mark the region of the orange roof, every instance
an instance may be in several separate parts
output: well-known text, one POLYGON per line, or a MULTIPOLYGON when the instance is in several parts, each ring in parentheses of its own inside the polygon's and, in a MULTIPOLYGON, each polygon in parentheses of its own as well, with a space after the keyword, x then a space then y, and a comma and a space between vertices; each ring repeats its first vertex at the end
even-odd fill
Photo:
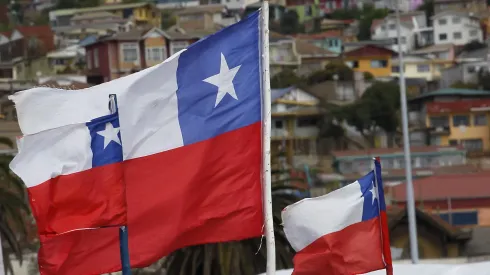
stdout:
POLYGON ((460 101, 444 102, 430 102, 426 104, 427 113, 432 114, 450 113, 461 112, 469 112, 473 108, 490 108, 490 99, 479 99, 477 100, 460 101))
POLYGON ((16 30, 20 32, 23 36, 30 37, 34 37, 41 41, 43 45, 46 52, 48 52, 55 49, 54 40, 54 34, 51 29, 49 25, 44 25, 42 26, 20 26, 16 27, 16 30))

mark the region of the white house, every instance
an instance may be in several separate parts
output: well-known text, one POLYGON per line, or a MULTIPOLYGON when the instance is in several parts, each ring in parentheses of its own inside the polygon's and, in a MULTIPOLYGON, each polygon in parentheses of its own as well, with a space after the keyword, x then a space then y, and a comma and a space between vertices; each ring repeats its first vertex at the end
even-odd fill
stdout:
POLYGON ((444 44, 451 43, 455 45, 464 45, 472 41, 476 41, 483 42, 483 32, 481 28, 480 22, 478 17, 471 13, 455 11, 445 11, 432 16, 434 32, 434 44, 444 44))
MULTIPOLYGON (((400 16, 400 36, 403 52, 408 52, 414 49, 416 43, 415 39, 419 29, 427 27, 427 22, 425 14, 423 11, 413 11, 415 12, 402 13, 400 16)), ((371 28, 373 40, 380 40, 391 39, 395 42, 391 47, 393 51, 398 51, 398 47, 396 21, 396 16, 392 14, 382 19, 373 21, 371 28)))

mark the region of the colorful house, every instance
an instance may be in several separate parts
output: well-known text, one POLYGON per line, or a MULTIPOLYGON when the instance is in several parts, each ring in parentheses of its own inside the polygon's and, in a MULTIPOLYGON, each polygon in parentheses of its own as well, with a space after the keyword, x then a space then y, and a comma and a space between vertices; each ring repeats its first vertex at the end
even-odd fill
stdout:
POLYGON ((355 71, 365 72, 369 72, 375 77, 391 77, 392 71, 392 57, 397 54, 393 51, 384 47, 377 46, 373 45, 366 45, 359 48, 352 50, 348 52, 344 53, 344 59, 345 63, 355 71))
POLYGON ((342 32, 338 30, 334 30, 332 31, 328 31, 320 33, 312 34, 298 34, 294 37, 298 39, 304 40, 311 43, 320 48, 339 54, 342 52, 343 45, 342 36, 342 32))
POLYGON ((286 0, 286 6, 289 10, 293 10, 297 12, 300 24, 307 20, 318 17, 320 15, 319 0, 286 0))
POLYGON ((139 3, 117 4, 99 6, 86 8, 74 9, 64 9, 51 11, 49 14, 50 21, 52 27, 61 27, 70 25, 72 18, 77 15, 99 12, 109 12, 118 16, 124 19, 129 19, 135 23, 144 25, 146 24, 150 24, 156 27, 161 27, 161 13, 154 4, 146 2, 139 3))
POLYGON ((426 93, 414 98, 409 101, 409 125, 411 129, 410 133, 411 143, 418 143, 424 140, 426 144, 441 146, 448 145, 460 145, 469 151, 481 151, 490 150, 490 130, 488 121, 490 110, 490 91, 448 88, 439 90, 434 92, 426 93))
POLYGON ((130 31, 118 33, 114 35, 100 38, 96 41, 85 46, 86 55, 87 83, 96 84, 109 81, 158 64, 174 53, 186 48, 200 38, 183 33, 177 33, 173 31, 165 32, 157 28, 137 28, 130 31))
MULTIPOLYGON (((441 79, 441 71, 446 68, 449 67, 452 62, 448 62, 444 60, 431 59, 423 56, 405 55, 404 58, 404 72, 406 78, 418 78, 423 79, 427 81, 433 81, 441 79)), ((392 77, 399 77, 400 71, 399 61, 397 57, 392 59, 392 77)))

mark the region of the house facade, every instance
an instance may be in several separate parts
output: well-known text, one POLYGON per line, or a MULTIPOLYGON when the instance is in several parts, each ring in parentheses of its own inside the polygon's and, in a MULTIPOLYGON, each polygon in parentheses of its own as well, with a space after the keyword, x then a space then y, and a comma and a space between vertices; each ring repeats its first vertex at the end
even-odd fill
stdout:
POLYGON ((239 16, 235 13, 230 12, 225 5, 219 4, 211 4, 207 5, 190 7, 176 11, 175 14, 177 20, 176 24, 184 28, 195 29, 206 29, 213 28, 215 24, 223 26, 228 26, 233 24, 239 21, 239 16))
POLYGON ((68 47, 49 52, 46 56, 54 74, 61 74, 72 73, 83 70, 85 66, 85 48, 81 47, 78 45, 73 45, 68 47))
POLYGON ((342 32, 338 30, 333 30, 331 31, 326 31, 321 33, 311 34, 299 34, 295 35, 295 39, 300 39, 308 42, 318 47, 329 51, 338 54, 342 53, 343 45, 342 36, 342 32))
MULTIPOLYGON (((400 38, 403 52, 408 52, 413 50, 416 45, 416 38, 417 30, 427 27, 427 22, 425 14, 423 11, 417 11, 413 12, 405 13, 400 14, 400 38)), ((396 16, 390 15, 385 18, 378 20, 374 20, 371 26, 372 36, 372 40, 379 40, 392 39, 394 42, 392 46, 392 50, 398 52, 398 38, 396 24, 396 16)))
POLYGON ((78 14, 84 14, 100 12, 109 12, 116 15, 121 18, 130 20, 136 24, 144 25, 149 24, 157 27, 161 27, 161 13, 153 3, 140 2, 140 3, 119 4, 103 5, 94 7, 75 9, 63 9, 50 11, 49 14, 50 23, 52 27, 58 27, 69 26, 71 23, 71 19, 78 14))
MULTIPOLYGON (((430 59, 425 57, 410 55, 406 55, 404 58, 404 69, 405 77, 408 78, 423 79, 427 81, 435 81, 441 79, 441 71, 447 66, 445 61, 441 61, 434 59, 430 59)), ((401 68, 400 69, 398 57, 392 60, 392 77, 399 77, 401 68)))
POLYGON ((319 99, 295 87, 291 87, 283 89, 272 89, 272 108, 271 147, 273 154, 278 152, 285 151, 288 164, 295 166, 306 164, 315 165, 318 163, 317 146, 319 134, 319 121, 323 113, 319 107, 320 102, 319 99))
POLYGON ((385 77, 383 78, 391 77, 392 67, 392 57, 397 54, 391 50, 386 48, 373 45, 366 45, 348 52, 343 53, 345 63, 355 71, 366 72, 371 73, 375 77, 385 77))
POLYGON ((488 144, 488 126, 483 126, 486 119, 486 111, 484 105, 478 104, 486 104, 490 98, 490 92, 477 90, 447 88, 423 94, 409 100, 409 118, 410 136, 411 144, 424 144, 438 146, 458 144, 469 149, 469 151, 484 150, 488 144))
POLYGON ((487 9, 487 0, 434 0, 434 12, 436 13, 448 11, 465 11, 472 12, 476 13, 487 9))
POLYGON ((192 38, 183 34, 178 34, 171 32, 167 33, 157 28, 138 28, 127 32, 123 32, 112 36, 104 37, 91 44, 85 46, 86 54, 87 82, 93 84, 97 84, 115 79, 160 63, 171 55, 187 47, 200 38, 192 38))
POLYGON ((471 13, 454 11, 447 11, 435 14, 432 18, 434 31, 434 43, 437 45, 450 43, 456 45, 464 45, 473 41, 483 42, 483 33, 479 18, 471 13))

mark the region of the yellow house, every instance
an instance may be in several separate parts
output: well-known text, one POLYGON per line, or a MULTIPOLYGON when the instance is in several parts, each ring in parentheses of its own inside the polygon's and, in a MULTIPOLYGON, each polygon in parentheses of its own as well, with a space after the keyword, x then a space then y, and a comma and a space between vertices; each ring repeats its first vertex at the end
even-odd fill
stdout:
POLYGON ((348 52, 344 53, 344 59, 347 65, 351 67, 354 71, 367 72, 371 73, 373 76, 378 78, 383 77, 391 77, 392 71, 392 57, 397 54, 391 50, 386 48, 373 45, 365 45, 365 46, 352 50, 348 52))
POLYGON ((461 145, 469 151, 481 151, 490 149, 490 128, 488 122, 490 118, 490 99, 469 99, 461 100, 454 101, 439 101, 429 102, 425 104, 426 112, 426 124, 431 134, 431 144, 448 145, 461 145))
POLYGON ((71 17, 82 14, 100 12, 109 12, 119 16, 122 18, 131 20, 137 24, 149 24, 159 28, 161 27, 161 13, 153 3, 142 2, 140 3, 116 4, 105 5, 93 7, 76 9, 63 9, 57 10, 50 12, 50 16, 52 20, 56 22, 58 17, 62 18, 65 17, 71 17))
MULTIPOLYGON (((430 81, 439 80, 441 76, 441 70, 448 67, 452 65, 452 61, 435 59, 431 59, 426 57, 418 56, 413 56, 409 55, 404 57, 404 76, 407 78, 416 78, 425 79, 426 81, 430 81)), ((391 74, 392 77, 399 77, 400 67, 398 58, 394 58, 392 61, 391 74)))

